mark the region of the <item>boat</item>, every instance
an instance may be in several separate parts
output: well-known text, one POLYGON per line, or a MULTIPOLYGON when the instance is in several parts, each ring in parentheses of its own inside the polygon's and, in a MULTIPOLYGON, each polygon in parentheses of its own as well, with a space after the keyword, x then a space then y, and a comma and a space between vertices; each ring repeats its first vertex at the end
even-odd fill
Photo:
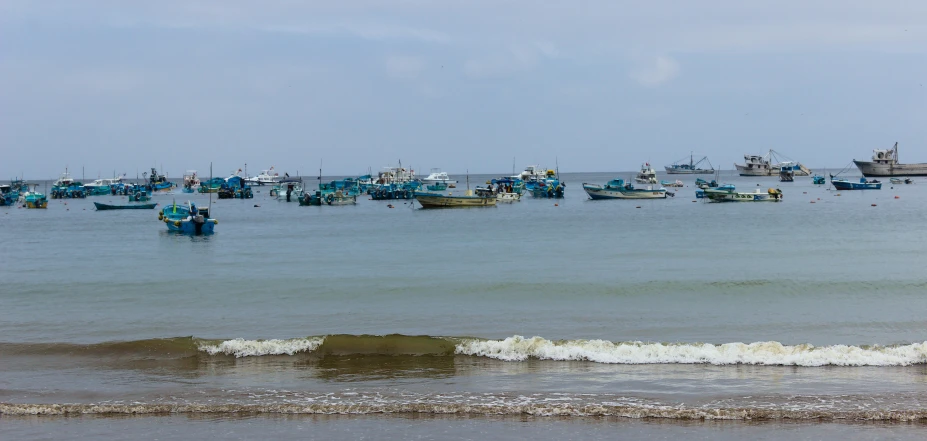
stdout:
POLYGON ((785 163, 780 166, 780 170, 779 174, 780 182, 793 182, 795 173, 793 167, 791 163, 785 163))
POLYGON ((816 185, 821 185, 826 184, 826 180, 825 177, 818 175, 814 175, 812 178, 812 183, 816 185))
POLYGON ((277 198, 277 200, 289 202, 298 202, 303 197, 304 191, 301 178, 286 178, 279 181, 273 188, 270 193, 270 195, 277 198))
POLYGON ((653 188, 653 186, 649 186, 645 188, 637 188, 631 183, 626 183, 621 179, 613 179, 603 186, 594 184, 583 183, 583 188, 592 200, 611 199, 665 199, 668 195, 666 188, 653 188))
POLYGON ((673 187, 680 188, 684 186, 684 184, 681 180, 677 180, 673 182, 662 180, 661 179, 660 184, 660 185, 664 187, 673 187))
POLYGON ((4 184, 0 186, 0 206, 14 206, 18 198, 14 196, 12 185, 4 184))
POLYGON ((416 193, 414 197, 424 209, 431 208, 447 208, 480 207, 495 206, 497 202, 497 198, 493 196, 467 195, 446 195, 435 193, 416 193))
POLYGON ((890 183, 893 184, 901 184, 905 181, 903 179, 899 178, 890 178, 890 183))
POLYGON ((707 181, 701 178, 697 178, 695 182, 696 187, 703 189, 714 188, 719 186, 719 184, 717 180, 707 181))
POLYGON ((485 197, 495 197, 498 202, 516 202, 520 200, 521 194, 510 191, 509 192, 507 187, 502 187, 501 190, 490 187, 485 188, 477 187, 474 192, 475 192, 476 196, 485 197))
POLYGON ((122 178, 117 176, 113 178, 98 179, 89 184, 85 184, 84 187, 86 194, 91 196, 106 195, 111 195, 113 187, 123 185, 122 178))
POLYGON ((246 180, 236 175, 228 177, 221 185, 217 192, 218 199, 248 199, 253 198, 253 193, 250 185, 247 185, 246 180))
POLYGON ((530 192, 533 197, 538 198, 559 199, 564 197, 565 191, 565 184, 560 181, 559 178, 554 170, 547 170, 546 173, 545 178, 541 180, 531 180, 525 181, 526 190, 530 192))
POLYGON ((134 188, 132 193, 128 195, 128 202, 146 202, 151 200, 151 196, 143 186, 138 188, 134 188))
POLYGON ((148 185, 151 191, 169 191, 177 185, 172 182, 168 181, 166 175, 158 174, 156 168, 152 167, 150 174, 148 177, 148 185))
POLYGON ((694 161, 694 155, 690 154, 689 162, 685 162, 684 158, 677 161, 670 165, 664 167, 668 175, 669 174, 714 174, 715 170, 706 156, 702 157, 699 161, 694 161), (710 168, 703 168, 701 163, 706 162, 710 168))
POLYGON ((912 184, 914 183, 913 179, 909 178, 905 178, 904 181, 905 184, 912 184))
POLYGON ((143 203, 120 205, 116 205, 106 204, 98 202, 94 202, 97 211, 108 210, 113 210, 136 209, 152 209, 156 207, 158 203, 143 203))
POLYGON ((223 178, 215 177, 203 182, 201 182, 197 190, 200 194, 211 193, 218 193, 225 181, 223 178))
POLYGON ((446 172, 442 172, 439 168, 432 168, 430 174, 425 178, 421 179, 422 183, 426 185, 442 184, 446 186, 447 184, 452 183, 458 182, 451 180, 446 172))
POLYGON ((183 184, 182 193, 194 193, 196 189, 200 185, 200 181, 197 175, 197 170, 189 170, 184 173, 183 178, 183 184))
POLYGON ((835 175, 830 175, 832 185, 834 186, 836 190, 881 190, 881 182, 877 180, 868 180, 864 177, 859 179, 859 182, 854 182, 847 179, 835 179, 835 175))
POLYGON ((873 149, 872 161, 860 161, 852 160, 864 177, 917 176, 927 176, 927 163, 905 164, 899 163, 898 148, 898 142, 896 142, 892 148, 887 150, 883 149, 873 149))
POLYGON ((379 172, 374 184, 384 185, 393 184, 402 184, 416 180, 415 179, 414 170, 404 168, 401 164, 397 167, 385 167, 379 172))
POLYGON ((520 179, 506 178, 502 178, 498 179, 492 179, 488 184, 502 187, 502 191, 496 193, 507 194, 511 193, 517 195, 517 197, 509 196, 505 198, 509 199, 520 200, 520 198, 524 193, 526 189, 525 182, 520 179))
POLYGON ((635 178, 635 182, 643 184, 657 184, 656 173, 654 169, 650 166, 649 162, 644 164, 643 163, 639 172, 635 178))
POLYGON ((444 191, 448 189, 448 184, 439 182, 432 185, 427 185, 426 188, 429 191, 433 192, 440 191, 444 191))
POLYGON ((548 176, 545 170, 537 165, 528 165, 521 173, 514 175, 509 178, 514 179, 518 179, 524 181, 536 181, 545 179, 548 176))
POLYGON ((336 190, 335 192, 329 193, 322 198, 321 202, 327 205, 331 206, 354 205, 356 204, 356 195, 350 195, 346 194, 341 190, 336 190))
POLYGON ((278 183, 280 179, 279 174, 274 171, 274 165, 267 170, 262 170, 257 176, 246 178, 246 182, 250 184, 259 185, 273 185, 278 183))
POLYGON ((178 204, 175 202, 166 206, 159 212, 158 219, 166 224, 168 231, 186 234, 210 234, 214 232, 214 228, 218 221, 209 217, 209 208, 200 208, 189 201, 185 204, 178 204))
POLYGON ((735 186, 729 184, 715 188, 703 189, 704 195, 711 202, 778 202, 782 200, 782 192, 778 189, 770 188, 765 192, 757 188, 754 192, 737 192, 735 186))
POLYGON ((31 190, 20 195, 20 198, 24 207, 32 209, 43 209, 47 208, 48 201, 46 195, 38 191, 38 184, 29 184, 32 186, 31 190))
POLYGON ((771 149, 764 155, 754 155, 748 154, 744 155, 744 164, 733 164, 741 176, 772 176, 776 173, 779 173, 783 167, 788 167, 792 170, 793 176, 809 176, 812 171, 799 162, 790 160, 780 153, 771 149), (780 161, 779 156, 787 160, 785 161, 780 161))
POLYGON ((52 199, 75 198, 85 198, 85 193, 83 184, 74 180, 70 175, 67 170, 52 184, 50 195, 52 199))

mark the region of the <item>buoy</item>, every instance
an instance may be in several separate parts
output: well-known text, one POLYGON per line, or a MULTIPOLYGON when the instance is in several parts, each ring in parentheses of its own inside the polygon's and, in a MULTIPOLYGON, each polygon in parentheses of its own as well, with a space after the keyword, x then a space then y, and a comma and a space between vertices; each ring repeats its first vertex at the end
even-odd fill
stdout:
POLYGON ((807 192, 803 192, 803 194, 807 194, 807 192))
POLYGON ((557 207, 560 205, 556 203, 555 202, 554 206, 557 207))
POLYGON ((692 202, 697 202, 697 200, 693 200, 692 202))
POLYGON ((813 204, 815 203, 816 203, 816 202, 812 200, 812 201, 809 202, 813 204))
POLYGON ((254 204, 255 209, 256 208, 260 207, 260 205, 256 204, 254 204))
POLYGON ((637 209, 638 207, 638 209, 642 207, 640 206, 636 206, 637 209))
POLYGON ((894 195, 894 199, 900 199, 900 197, 896 195, 895 197, 894 195))
POLYGON ((819 198, 817 198, 817 200, 822 200, 819 198))
POLYGON ((871 204, 872 207, 876 207, 878 205, 874 204, 871 204))

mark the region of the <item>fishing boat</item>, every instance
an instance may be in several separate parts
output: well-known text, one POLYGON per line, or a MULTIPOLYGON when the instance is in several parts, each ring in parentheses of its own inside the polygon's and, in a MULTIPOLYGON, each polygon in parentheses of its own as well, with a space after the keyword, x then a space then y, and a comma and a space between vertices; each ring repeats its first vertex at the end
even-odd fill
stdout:
POLYGON ((864 177, 917 176, 927 176, 927 163, 905 164, 899 163, 898 148, 897 141, 892 148, 887 150, 883 149, 873 149, 872 161, 860 161, 852 160, 864 177))
POLYGON ((423 184, 427 185, 444 184, 445 186, 450 183, 455 183, 458 181, 451 180, 446 172, 442 172, 439 168, 433 168, 428 176, 422 179, 421 180, 423 184))
POLYGON ((286 178, 279 181, 270 192, 271 196, 276 197, 278 201, 297 202, 303 197, 304 191, 302 180, 301 178, 286 178))
POLYGON ((635 178, 635 182, 643 184, 657 184, 656 173, 654 169, 650 166, 649 162, 642 165, 640 170, 635 178))
POLYGON ((681 180, 677 180, 674 182, 666 181, 661 179, 660 184, 663 187, 675 187, 680 188, 684 186, 684 184, 681 180))
POLYGON ((429 191, 433 192, 440 191, 444 191, 448 189, 448 184, 439 182, 432 185, 427 185, 426 188, 429 191))
POLYGON ((404 168, 400 163, 399 167, 384 167, 378 174, 375 183, 381 185, 398 184, 402 184, 416 180, 414 170, 404 168))
POLYGON ((122 178, 117 176, 113 178, 106 178, 94 180, 92 183, 86 184, 84 186, 87 195, 93 196, 106 195, 111 195, 113 187, 123 185, 122 178))
POLYGON ((668 175, 669 174, 714 174, 715 170, 706 156, 701 158, 699 161, 694 161, 694 155, 690 153, 690 157, 688 162, 685 162, 684 158, 677 161, 670 165, 664 167, 668 175), (703 168, 702 163, 707 163, 709 168, 703 168))
POLYGON ((733 185, 728 184, 716 188, 704 189, 704 197, 713 202, 778 202, 782 200, 782 193, 780 189, 769 188, 765 193, 758 188, 753 192, 738 192, 733 185))
POLYGON ((825 177, 818 175, 814 175, 812 178, 812 183, 816 185, 822 185, 826 184, 826 180, 825 177))
POLYGON ((350 195, 346 194, 341 190, 336 190, 335 192, 329 193, 322 198, 322 203, 331 206, 356 205, 356 195, 350 195))
POLYGON ((211 193, 218 193, 225 181, 223 178, 215 177, 203 182, 201 182, 197 190, 200 194, 211 193))
POLYGON ((637 188, 632 184, 621 179, 610 180, 605 186, 594 184, 583 183, 583 188, 592 200, 611 199, 665 199, 668 195, 666 188, 653 188, 653 186, 648 186, 645 188, 637 188))
POLYGON ((504 194, 511 193, 518 195, 517 199, 510 196, 508 199, 520 200, 520 197, 525 193, 526 187, 525 182, 520 179, 506 178, 501 178, 499 179, 493 179, 488 183, 497 187, 501 186, 502 190, 500 193, 504 194))
POLYGON ((779 177, 781 182, 793 182, 795 173, 792 163, 783 163, 780 167, 779 177))
POLYGON ((158 219, 166 224, 168 231, 196 235, 213 233, 218 220, 210 218, 209 208, 200 208, 189 201, 185 204, 178 204, 175 202, 166 206, 159 212, 158 219))
POLYGON ((246 182, 250 184, 259 185, 273 185, 279 183, 280 177, 278 173, 274 171, 274 165, 267 170, 263 170, 256 176, 250 178, 246 178, 246 182))
POLYGON ((134 204, 118 205, 106 204, 98 202, 94 202, 97 211, 108 210, 113 210, 136 209, 152 209, 156 207, 158 203, 138 203, 134 204))
POLYGON ((772 176, 776 173, 779 173, 783 167, 787 167, 791 169, 794 176, 810 176, 812 171, 800 163, 789 159, 780 153, 771 149, 764 155, 754 155, 748 154, 744 155, 744 164, 739 164, 735 163, 734 165, 740 176, 772 176), (781 160, 780 157, 786 160, 781 160))
POLYGON ((545 170, 537 165, 528 165, 521 173, 513 175, 509 178, 514 179, 518 179, 524 181, 536 181, 545 179, 548 176, 545 170))
POLYGON ((493 196, 467 195, 446 195, 435 193, 417 193, 413 196, 423 208, 447 208, 480 207, 495 206, 497 202, 497 198, 493 196))
POLYGON ((864 177, 859 179, 859 182, 854 182, 847 179, 835 179, 835 175, 830 175, 832 185, 834 186, 836 190, 880 190, 882 185, 880 181, 876 180, 868 180, 864 177))
POLYGON ((38 184, 31 184, 32 189, 20 195, 20 198, 24 207, 32 209, 43 209, 47 208, 48 201, 46 195, 38 191, 38 184))
POLYGON ((133 188, 132 193, 128 195, 128 202, 146 202, 151 200, 151 196, 145 188, 140 186, 137 188, 133 188))
POLYGON ((183 184, 182 193, 194 193, 199 185, 200 185, 200 181, 197 175, 197 170, 187 170, 183 176, 183 184))
POLYGON ((703 189, 714 188, 719 186, 719 184, 717 180, 707 181, 701 178, 697 178, 695 184, 697 188, 703 189))
POLYGON ((85 197, 83 184, 74 180, 66 169, 52 185, 50 195, 52 199, 75 198, 81 198, 85 197))
POLYGON ((538 198, 559 199, 564 197, 565 191, 565 184, 560 181, 559 178, 554 170, 547 170, 544 180, 531 180, 525 181, 526 190, 528 190, 533 197, 538 198))
POLYGON ((253 198, 253 193, 250 185, 247 185, 246 180, 236 175, 228 177, 221 185, 217 193, 218 199, 249 199, 253 198))
POLYGON ((501 190, 495 190, 490 187, 484 188, 478 187, 474 190, 475 196, 486 197, 495 197, 498 202, 516 202, 520 200, 521 195, 517 193, 508 191, 504 186, 501 190))
POLYGON ((4 184, 0 186, 0 206, 11 206, 15 205, 17 199, 14 195, 12 185, 4 184))
POLYGON ((151 191, 169 191, 177 185, 172 182, 168 181, 166 175, 160 174, 157 172, 156 168, 152 167, 151 170, 150 175, 148 175, 148 185, 151 191))

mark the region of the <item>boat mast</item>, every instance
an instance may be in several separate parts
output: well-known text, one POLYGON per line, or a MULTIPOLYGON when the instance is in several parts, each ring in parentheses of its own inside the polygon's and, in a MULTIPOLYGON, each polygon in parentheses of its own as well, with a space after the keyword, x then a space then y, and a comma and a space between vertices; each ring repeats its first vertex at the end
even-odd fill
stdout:
MULTIPOLYGON (((209 196, 209 207, 208 205, 209 216, 212 216, 211 208, 212 196, 212 192, 208 190, 209 196)), ((210 166, 210 181, 212 181, 213 177, 213 165, 211 161, 210 166)))

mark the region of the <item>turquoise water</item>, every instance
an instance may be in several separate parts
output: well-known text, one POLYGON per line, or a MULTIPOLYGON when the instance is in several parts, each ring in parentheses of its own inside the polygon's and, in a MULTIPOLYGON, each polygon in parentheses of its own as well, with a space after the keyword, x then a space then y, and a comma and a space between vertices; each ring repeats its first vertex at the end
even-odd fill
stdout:
MULTIPOLYGON (((69 412, 125 413, 130 402, 157 413, 166 405, 194 414, 221 405, 229 412, 351 413, 452 414, 617 415, 679 419, 698 411, 776 419, 785 412, 798 419, 821 414, 834 418, 918 420, 924 409, 926 276, 923 270, 925 181, 865 192, 837 192, 803 177, 781 185, 775 178, 721 177, 744 191, 779 186, 785 195, 782 203, 714 204, 695 199, 691 176, 673 199, 646 201, 589 201, 580 184, 607 182, 613 174, 564 174, 568 196, 563 200, 531 199, 487 209, 422 210, 401 201, 360 200, 355 207, 305 207, 273 200, 259 187, 255 199, 212 201, 217 233, 204 238, 169 234, 154 210, 94 212, 92 201, 117 201, 109 196, 50 202, 47 211, 0 207, 0 268, 0 401, 4 414, 55 413, 53 404, 77 404, 69 412)), ((175 200, 209 204, 206 196, 178 194, 153 197, 162 205, 175 200)), ((471 182, 484 182, 489 176, 471 176, 471 182)))

